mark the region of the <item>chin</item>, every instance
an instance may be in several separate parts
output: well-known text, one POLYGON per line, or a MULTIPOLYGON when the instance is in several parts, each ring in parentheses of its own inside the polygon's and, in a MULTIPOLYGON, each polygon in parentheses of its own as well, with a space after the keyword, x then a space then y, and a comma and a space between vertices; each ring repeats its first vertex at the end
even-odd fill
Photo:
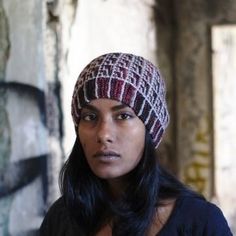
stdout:
POLYGON ((123 176, 125 174, 119 173, 114 173, 114 171, 94 171, 94 174, 98 177, 105 180, 109 180, 118 178, 123 176))
POLYGON ((120 177, 119 175, 115 175, 110 173, 95 173, 96 176, 102 179, 107 180, 114 179, 120 177))

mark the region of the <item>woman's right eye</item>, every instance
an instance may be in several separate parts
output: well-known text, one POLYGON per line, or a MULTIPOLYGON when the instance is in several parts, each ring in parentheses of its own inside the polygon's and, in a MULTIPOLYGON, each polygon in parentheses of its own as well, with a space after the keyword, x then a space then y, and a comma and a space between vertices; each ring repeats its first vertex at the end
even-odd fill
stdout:
POLYGON ((92 113, 85 113, 81 115, 81 119, 85 121, 92 121, 96 120, 96 114, 92 113))

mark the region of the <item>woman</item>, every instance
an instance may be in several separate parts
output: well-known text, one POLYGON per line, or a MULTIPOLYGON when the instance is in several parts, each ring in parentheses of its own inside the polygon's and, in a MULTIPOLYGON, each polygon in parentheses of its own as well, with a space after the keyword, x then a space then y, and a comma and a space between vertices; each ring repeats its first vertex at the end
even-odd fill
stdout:
POLYGON ((62 169, 60 178, 62 197, 53 204, 46 216, 40 228, 41 235, 60 236, 64 235, 68 236, 79 235, 89 236, 93 235, 100 236, 145 236, 182 236, 186 235, 203 236, 228 236, 232 234, 220 209, 208 202, 202 197, 189 189, 161 168, 155 154, 155 150, 158 146, 169 121, 169 117, 165 97, 165 86, 158 70, 153 64, 141 57, 130 54, 120 53, 110 53, 97 58, 87 65, 80 75, 74 89, 72 101, 72 115, 77 136, 73 149, 67 161, 62 169))

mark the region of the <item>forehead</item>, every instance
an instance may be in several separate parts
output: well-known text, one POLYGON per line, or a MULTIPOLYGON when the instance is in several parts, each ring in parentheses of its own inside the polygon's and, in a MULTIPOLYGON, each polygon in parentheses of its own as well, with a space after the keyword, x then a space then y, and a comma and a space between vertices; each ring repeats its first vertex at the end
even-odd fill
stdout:
POLYGON ((97 99, 93 100, 82 108, 82 110, 85 109, 91 109, 104 110, 108 110, 108 109, 112 110, 116 110, 125 109, 123 108, 129 109, 133 111, 130 107, 119 101, 111 99, 101 98, 102 99, 97 99))

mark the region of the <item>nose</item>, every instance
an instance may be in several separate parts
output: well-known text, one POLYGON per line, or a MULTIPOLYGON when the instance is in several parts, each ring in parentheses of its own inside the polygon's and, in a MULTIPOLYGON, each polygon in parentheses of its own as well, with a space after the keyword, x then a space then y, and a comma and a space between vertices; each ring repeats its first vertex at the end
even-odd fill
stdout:
POLYGON ((103 120, 99 122, 97 128, 97 133, 96 138, 98 143, 103 144, 113 143, 114 141, 114 124, 112 124, 112 122, 108 120, 103 120))

